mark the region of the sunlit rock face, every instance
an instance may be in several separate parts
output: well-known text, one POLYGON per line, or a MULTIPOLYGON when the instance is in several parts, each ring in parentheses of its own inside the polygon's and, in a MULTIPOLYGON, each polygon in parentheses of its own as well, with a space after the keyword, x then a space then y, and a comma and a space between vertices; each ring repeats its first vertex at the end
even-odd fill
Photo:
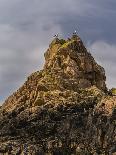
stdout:
POLYGON ((72 84, 74 88, 86 88, 95 85, 100 89, 106 91, 106 89, 105 80, 106 80, 104 68, 100 66, 96 63, 94 59, 84 46, 82 41, 81 40, 77 35, 73 35, 72 38, 66 41, 61 39, 55 38, 50 45, 50 46, 46 53, 45 54, 45 64, 44 69, 49 70, 53 75, 56 70, 56 76, 62 76, 65 84, 65 80, 69 85, 72 84))
POLYGON ((67 40, 56 38, 52 41, 44 55, 45 59, 43 70, 32 73, 27 79, 27 81, 15 92, 7 99, 0 109, 0 154, 6 153, 17 154, 22 154, 24 153, 37 155, 46 154, 65 155, 78 154, 106 154, 115 152, 115 137, 116 131, 115 126, 116 116, 115 118, 116 110, 116 96, 108 95, 106 84, 105 85, 106 78, 104 68, 98 65, 90 53, 88 52, 79 36, 77 34, 73 34, 73 36, 67 40))

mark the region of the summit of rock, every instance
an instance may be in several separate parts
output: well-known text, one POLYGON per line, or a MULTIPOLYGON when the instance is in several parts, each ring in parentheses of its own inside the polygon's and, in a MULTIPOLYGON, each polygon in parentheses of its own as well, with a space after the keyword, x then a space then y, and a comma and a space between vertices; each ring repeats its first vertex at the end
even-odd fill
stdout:
POLYGON ((54 74, 60 78, 64 77, 63 78, 63 80, 64 86, 66 82, 67 83, 69 87, 71 84, 73 88, 86 88, 94 85, 100 89, 104 91, 107 89, 105 83, 106 79, 105 72, 104 68, 97 64, 93 57, 92 56, 87 50, 83 44, 82 40, 76 35, 74 35, 70 38, 72 39, 65 40, 56 38, 53 40, 45 54, 45 62, 44 69, 47 70, 53 74, 54 74))
POLYGON ((115 132, 116 96, 108 95, 107 87, 105 83, 106 79, 104 68, 97 64, 97 63, 92 56, 87 50, 79 36, 73 33, 72 37, 66 40, 56 37, 50 44, 44 55, 45 59, 45 63, 43 69, 33 73, 29 76, 24 84, 18 90, 8 97, 0 109, 0 154, 8 153, 13 154, 20 154, 25 153, 25 145, 28 151, 28 154, 50 154, 59 155, 65 154, 67 155, 76 154, 84 155, 89 154, 106 154, 115 152, 115 132))

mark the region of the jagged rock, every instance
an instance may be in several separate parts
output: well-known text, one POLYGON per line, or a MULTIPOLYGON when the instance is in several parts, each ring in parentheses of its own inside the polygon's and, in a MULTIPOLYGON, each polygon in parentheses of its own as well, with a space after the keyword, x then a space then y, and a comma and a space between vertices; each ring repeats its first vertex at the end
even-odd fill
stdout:
POLYGON ((96 63, 94 59, 91 55, 92 54, 88 53, 81 40, 78 36, 77 37, 70 39, 72 40, 66 41, 63 45, 59 39, 53 41, 45 54, 45 60, 46 60, 45 64, 44 69, 49 70, 52 72, 56 72, 57 75, 62 77, 65 78, 66 78, 67 82, 71 82, 69 81, 72 80, 77 83, 76 87, 84 88, 89 87, 93 85, 96 85, 98 88, 103 90, 106 91, 105 79, 106 81, 105 73, 104 69, 96 63))
POLYGON ((21 153, 27 152, 27 154, 67 154, 65 155, 72 154, 103 154, 114 153, 116 142, 115 135, 116 131, 115 127, 116 123, 116 96, 112 96, 108 95, 107 88, 105 82, 106 78, 104 69, 96 63, 94 59, 84 46, 80 37, 75 34, 69 39, 65 40, 56 38, 53 40, 45 54, 45 64, 43 70, 32 73, 22 87, 21 87, 7 99, 0 109, 0 153, 23 154, 21 153))

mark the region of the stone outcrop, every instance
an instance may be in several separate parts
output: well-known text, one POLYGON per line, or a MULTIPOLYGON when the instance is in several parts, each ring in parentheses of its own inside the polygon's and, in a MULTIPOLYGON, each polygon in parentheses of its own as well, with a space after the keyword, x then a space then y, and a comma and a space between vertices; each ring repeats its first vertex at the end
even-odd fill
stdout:
POLYGON ((45 54, 45 60, 46 60, 44 68, 51 71, 51 73, 55 71, 58 76, 62 76, 64 80, 63 82, 65 83, 65 79, 66 81, 69 86, 72 82, 74 85, 74 87, 85 88, 89 87, 93 85, 96 85, 99 89, 106 90, 105 80, 106 80, 104 68, 100 66, 96 63, 94 59, 84 46, 83 43, 79 37, 75 35, 73 35, 72 38, 67 41, 66 42, 57 38, 52 41, 54 42, 51 43, 49 48, 45 54))
POLYGON ((82 40, 75 33, 70 39, 66 40, 55 38, 49 46, 48 50, 45 53, 45 64, 43 70, 32 73, 22 87, 21 87, 7 99, 0 109, 0 153, 23 154, 21 153, 27 152, 27 154, 58 154, 63 155, 76 154, 107 154, 115 152, 116 141, 115 137, 116 131, 115 127, 116 119, 116 96, 108 95, 107 88, 105 82, 106 78, 104 69, 96 63, 94 59, 84 46, 82 40))

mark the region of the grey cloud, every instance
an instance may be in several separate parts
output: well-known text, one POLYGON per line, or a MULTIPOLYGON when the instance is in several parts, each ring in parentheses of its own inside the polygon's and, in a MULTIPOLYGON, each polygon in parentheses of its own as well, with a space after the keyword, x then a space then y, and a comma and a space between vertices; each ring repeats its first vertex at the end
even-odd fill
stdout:
POLYGON ((116 63, 116 45, 111 45, 103 41, 99 41, 92 44, 93 45, 88 45, 88 48, 96 59, 100 65, 101 65, 105 68, 107 80, 107 85, 109 88, 114 87, 116 87, 116 67, 115 69, 116 63))

